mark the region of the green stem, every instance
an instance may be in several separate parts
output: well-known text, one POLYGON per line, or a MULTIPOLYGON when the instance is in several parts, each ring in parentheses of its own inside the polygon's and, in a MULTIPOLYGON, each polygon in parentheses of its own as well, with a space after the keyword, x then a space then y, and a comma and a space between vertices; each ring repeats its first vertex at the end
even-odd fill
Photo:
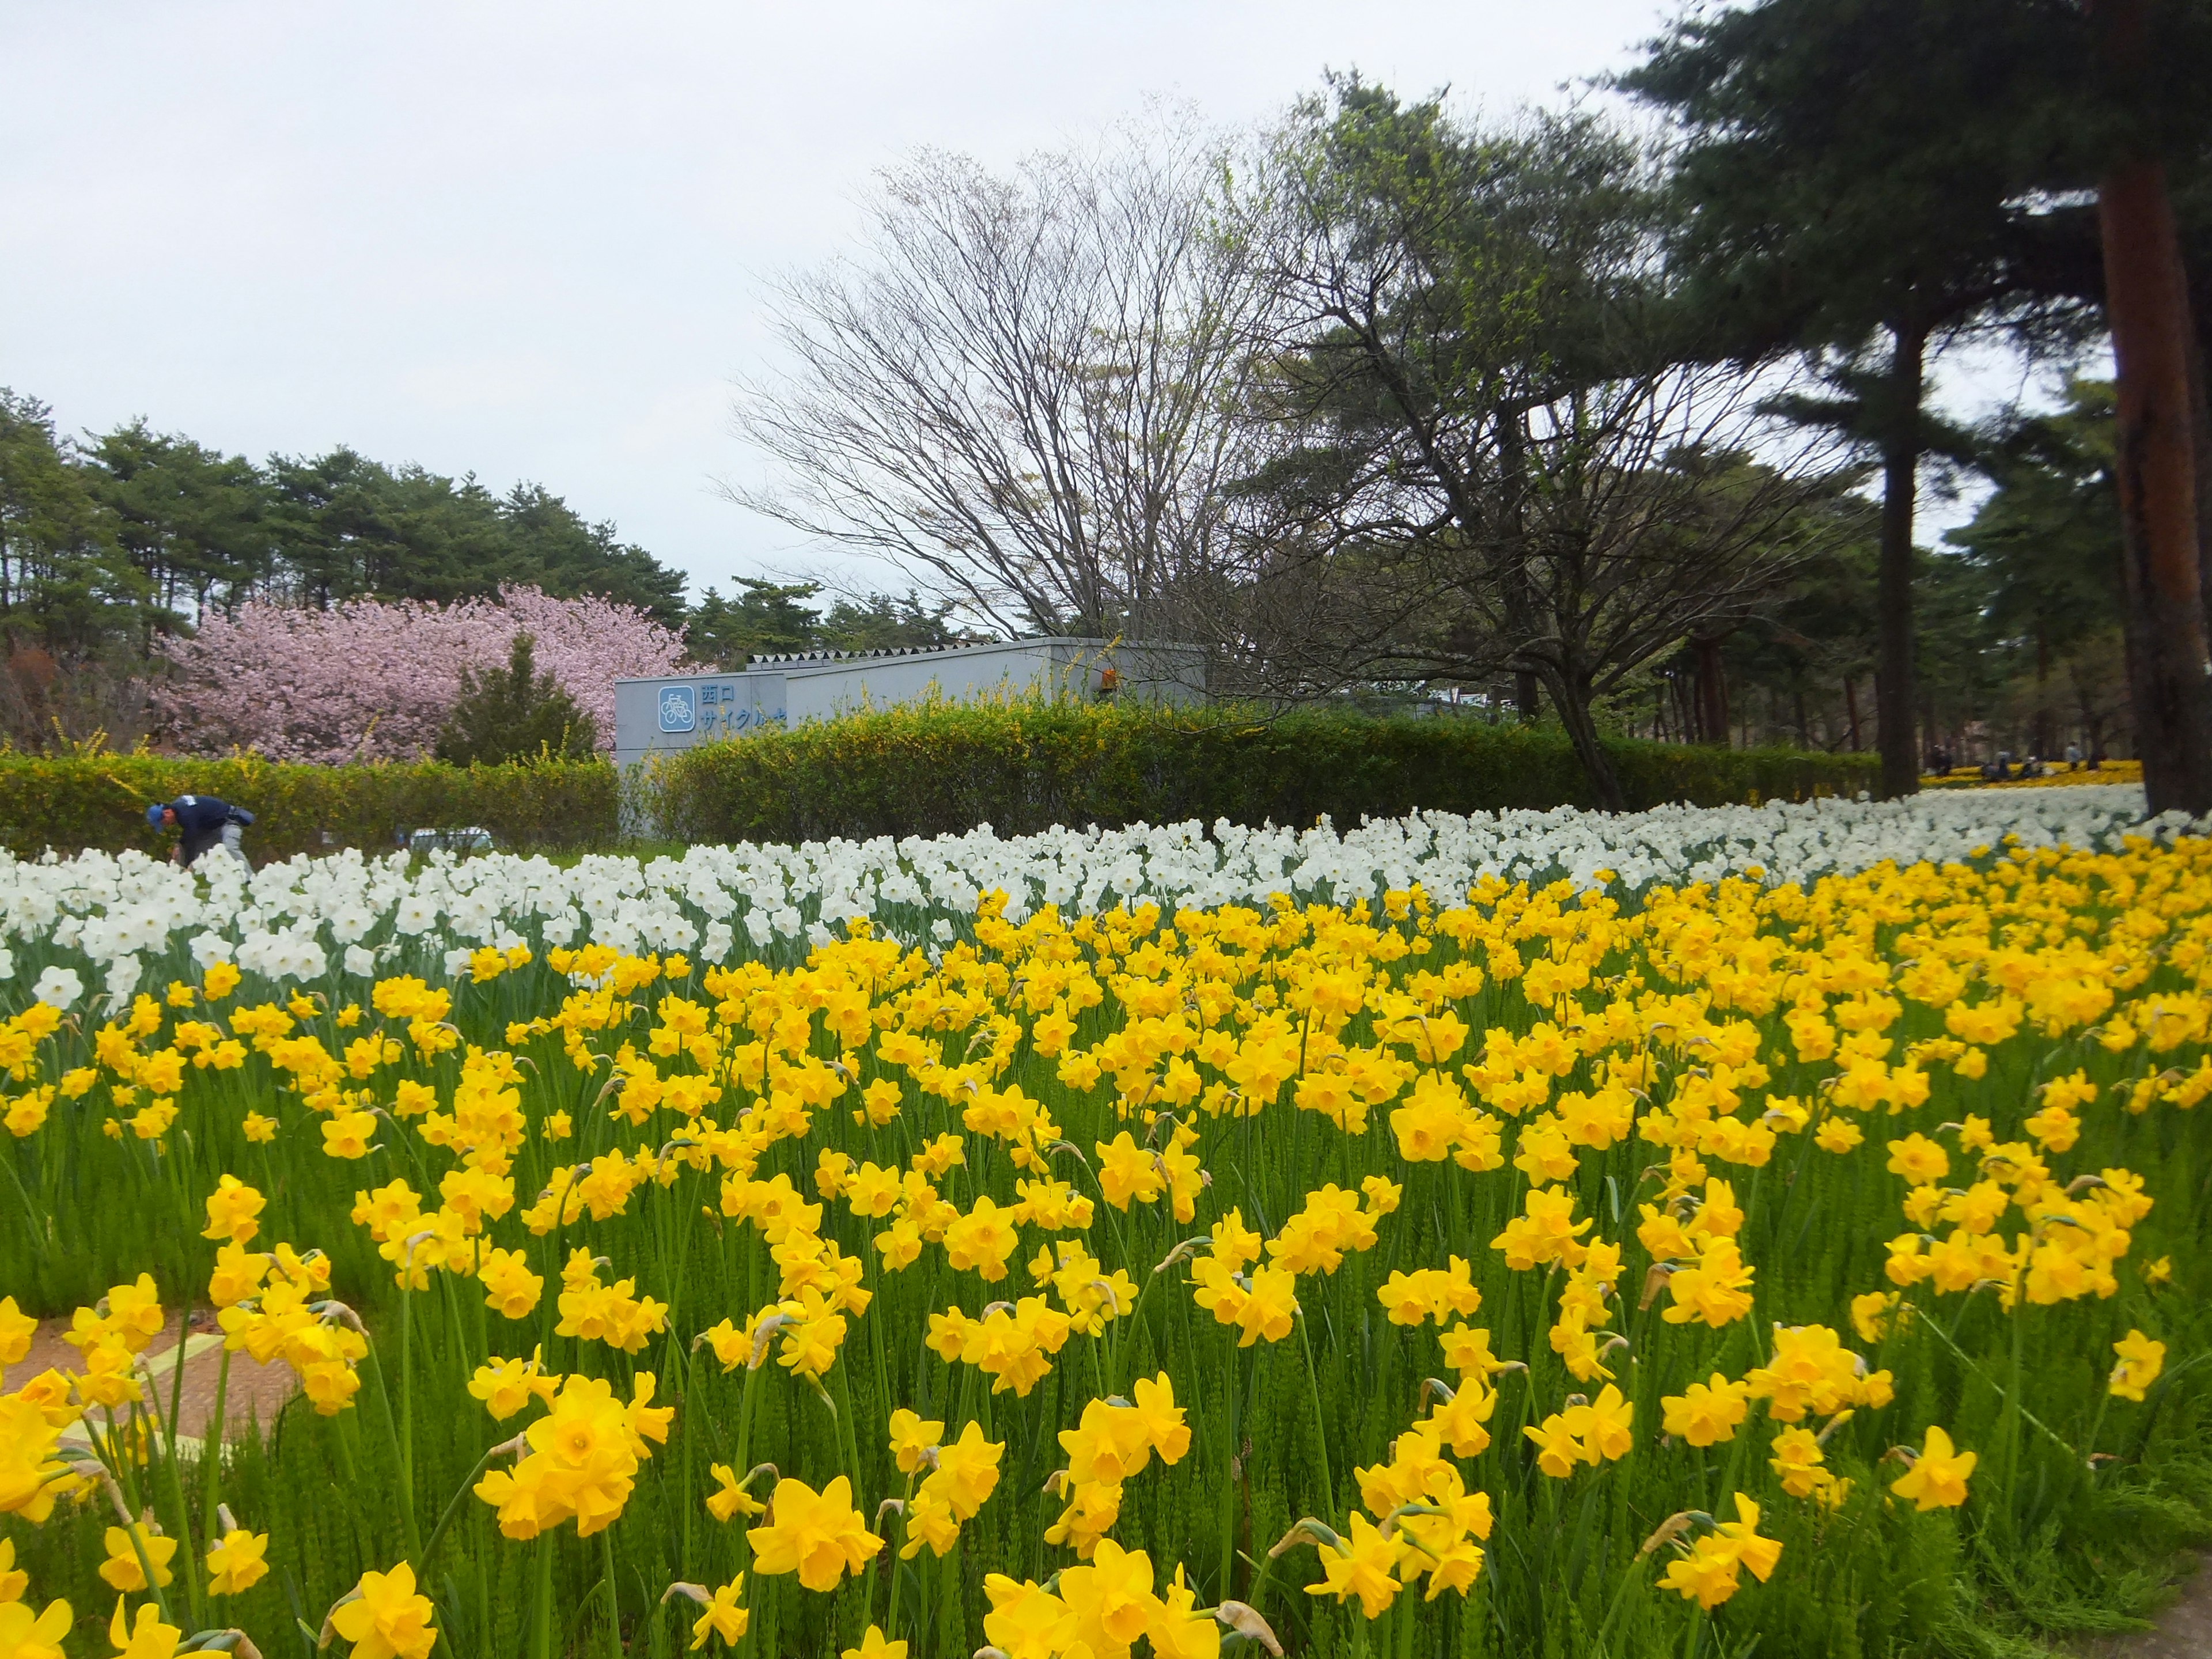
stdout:
MULTIPOLYGON (((398 1440, 404 1502, 407 1506, 410 1542, 415 1535, 415 1515, 412 1445, 411 1286, 403 1283, 399 1301, 401 1316, 401 1366, 398 1440)), ((402 1280, 411 1279, 412 1249, 407 1252, 402 1280)))
POLYGON ((2098 1409, 2093 1419, 2087 1442, 2088 1457, 2094 1459, 2102 1427, 2112 1396, 2108 1387, 2100 1395, 2098 1409))
POLYGON ((551 1659, 554 1621, 552 1579, 556 1537, 550 1529, 539 1535, 532 1630, 532 1659, 551 1659))
POLYGON ((1602 1659, 1608 1652, 1607 1639, 1626 1602, 1629 1591, 1642 1582, 1644 1558, 1641 1554, 1633 1559, 1621 1575, 1621 1582, 1611 1600, 1594 1645, 1594 1651, 1602 1659))
MULTIPOLYGON (((2017 1401, 2017 1387, 2010 1392, 1993 1381, 1957 1345, 1934 1318, 1924 1314, 1917 1322, 1933 1331, 1966 1367, 1990 1386, 2011 1409, 2016 1409, 2022 1419, 2039 1430, 2077 1462, 2081 1461, 2081 1455, 2065 1440, 2017 1401)), ((2019 1346, 2016 1332, 2015 1350, 2019 1346)))
POLYGON ((2008 1418, 2007 1442, 2007 1470, 2004 1488, 2008 1501, 2006 1513, 2008 1521, 2014 1518, 2010 1501, 2017 1492, 2023 1437, 2019 1421, 2024 1413, 2021 1397, 2023 1390, 2025 1328, 2027 1306, 2025 1297, 2025 1273, 2023 1269, 2014 1282, 2014 1304, 2011 1313, 2012 1334, 2009 1379, 2012 1386, 2006 1401, 2008 1418))
POLYGON ((0 1167, 6 1170, 32 1223, 28 1231, 34 1247, 44 1257, 47 1230, 46 1220, 31 1198, 15 1168, 15 1159, 12 1156, 5 1159, 0 1159, 0 1167))
POLYGON ((94 1436, 96 1453, 116 1479, 130 1512, 134 1515, 142 1512, 145 1505, 138 1489, 133 1468, 135 1458, 126 1455, 112 1407, 103 1409, 108 1425, 104 1445, 94 1436))
POLYGON ((372 1339, 368 1343, 368 1358, 374 1363, 380 1403, 386 1431, 399 1465, 402 1516, 410 1559, 419 1553, 420 1537, 414 1501, 410 1467, 398 1431, 386 1378, 386 1370, 372 1339))
POLYGON ((204 1540, 213 1540, 216 1524, 222 1444, 227 1410, 227 1393, 231 1351, 227 1341, 222 1346, 210 1419, 206 1430, 202 1455, 202 1528, 204 1540))
POLYGON ((1134 1326, 1154 1281, 1161 1276, 1157 1272, 1147 1276, 1126 1317, 1115 1319, 1116 1331, 1109 1369, 1115 1394, 1125 1394, 1128 1382, 1124 1364, 1134 1326))
POLYGON ((1239 1428, 1241 1408, 1243 1351, 1230 1346, 1227 1455, 1223 1468, 1222 1530, 1220 1582, 1216 1601, 1232 1597, 1238 1497, 1239 1428))
MULTIPOLYGON (((931 1613, 930 1574, 927 1565, 918 1558, 916 1563, 920 1603, 917 1622, 916 1652, 915 1659, 925 1659, 931 1635, 930 1616, 931 1613)), ((891 1632, 890 1638, 896 1641, 896 1632, 891 1632)))
POLYGON ((741 1398, 737 1457, 733 1468, 738 1478, 743 1480, 753 1467, 750 1453, 750 1433, 753 1417, 756 1390, 759 1374, 759 1368, 749 1368, 741 1398))
POLYGON ((603 1564, 606 1582, 608 1606, 608 1650, 611 1659, 623 1659, 623 1649, 620 1629, 619 1614, 620 1611, 614 1558, 611 1545, 611 1528, 608 1528, 600 1532, 603 1564))
POLYGON ((487 1449, 457 1489, 419 1553, 413 1558, 412 1565, 419 1583, 426 1581, 428 1570, 439 1543, 461 1511, 468 1497, 486 1472, 492 1460, 508 1442, 487 1449))
POLYGON ((1314 1409, 1316 1438, 1316 1449, 1324 1487, 1324 1503, 1321 1507, 1325 1516, 1333 1521, 1335 1514, 1334 1507, 1334 1485, 1328 1453, 1328 1431, 1322 1414, 1316 1365, 1313 1357, 1306 1315, 1301 1308, 1297 1316, 1308 1373, 1311 1401, 1314 1409))
POLYGON ((865 1511, 861 1461, 854 1420, 851 1390, 845 1364, 838 1364, 834 1368, 838 1380, 840 1401, 837 1411, 848 1458, 854 1504, 865 1511))
POLYGON ((178 1342, 173 1349, 172 1395, 168 1417, 163 1422, 166 1474, 179 1530, 179 1554, 184 1558, 188 1604, 196 1625, 204 1624, 204 1605, 199 1584, 199 1559, 193 1547, 190 1508, 184 1492, 176 1448, 180 1419, 181 1394, 191 1311, 187 1304, 180 1318, 178 1342))
MULTIPOLYGON (((895 1547, 887 1541, 885 1552, 888 1558, 890 1583, 888 1609, 884 1628, 887 1636, 892 1640, 896 1640, 897 1616, 901 1581, 900 1563, 895 1547)), ((906 1502, 911 1502, 915 1482, 913 1475, 909 1474, 903 1496, 906 1502)), ((902 1509, 902 1522, 905 1512, 902 1509)))
MULTIPOLYGON (((122 1526, 138 1562, 147 1590, 154 1595, 160 1618, 166 1623, 172 1618, 169 1603, 157 1578, 142 1534, 142 1527, 133 1513, 135 1499, 126 1498, 122 1526)), ((112 1409, 106 1413, 109 1428, 109 1445, 112 1450, 116 1443, 116 1431, 112 1409)), ((190 1539, 179 1540, 179 1549, 189 1548, 190 1539)))

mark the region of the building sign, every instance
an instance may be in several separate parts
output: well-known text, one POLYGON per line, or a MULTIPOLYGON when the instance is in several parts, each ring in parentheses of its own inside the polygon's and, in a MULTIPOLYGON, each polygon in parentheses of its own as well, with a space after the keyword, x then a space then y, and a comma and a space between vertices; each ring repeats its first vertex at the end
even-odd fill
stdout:
POLYGON ((690 686, 664 686, 659 692, 659 727, 661 732, 670 733, 686 733, 694 731, 696 724, 696 712, 694 690, 690 686))

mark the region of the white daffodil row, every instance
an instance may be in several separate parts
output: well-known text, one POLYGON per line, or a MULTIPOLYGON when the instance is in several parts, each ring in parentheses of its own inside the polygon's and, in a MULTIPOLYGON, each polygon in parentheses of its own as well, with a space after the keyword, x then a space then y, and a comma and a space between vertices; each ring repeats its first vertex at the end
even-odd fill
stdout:
POLYGON ((92 975, 111 1000, 128 999, 144 978, 225 958, 274 982, 412 971, 462 975, 472 948, 597 943, 627 951, 684 952, 713 963, 763 955, 787 959, 860 915, 905 942, 932 947, 959 936, 985 894, 1001 890, 1017 922, 1047 904, 1079 914, 1151 900, 1167 908, 1261 903, 1275 894, 1346 902, 1414 886, 1455 899, 1476 879, 1618 881, 1632 890, 1753 872, 1771 884, 1896 863, 1964 860, 2002 846, 2112 848, 2127 833, 2172 837, 2194 827, 2179 814, 2146 822, 2138 785, 1930 793, 1898 803, 1838 800, 1608 815, 1569 808, 1465 817, 1424 811, 1340 830, 1184 823, 1000 837, 988 827, 933 839, 697 847, 679 858, 586 857, 572 866, 507 854, 298 858, 252 873, 217 854, 188 872, 133 853, 0 861, 0 984, 64 1006, 84 996, 92 975))

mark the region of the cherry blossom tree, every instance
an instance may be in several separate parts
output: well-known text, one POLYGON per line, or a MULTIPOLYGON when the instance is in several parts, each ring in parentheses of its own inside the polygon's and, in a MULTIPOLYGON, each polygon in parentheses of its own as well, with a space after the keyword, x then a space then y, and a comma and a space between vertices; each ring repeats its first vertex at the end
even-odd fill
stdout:
POLYGON ((538 661, 597 723, 599 747, 612 747, 614 680, 673 672, 684 654, 681 637, 635 609, 595 597, 555 599, 533 587, 509 586, 493 599, 469 599, 446 605, 361 599, 319 611, 256 600, 241 605, 234 617, 209 617, 193 636, 165 646, 171 672, 154 690, 154 702, 167 734, 181 750, 202 755, 249 750, 277 760, 337 763, 426 757, 460 693, 463 669, 486 670, 505 662, 516 633, 532 635, 538 661))

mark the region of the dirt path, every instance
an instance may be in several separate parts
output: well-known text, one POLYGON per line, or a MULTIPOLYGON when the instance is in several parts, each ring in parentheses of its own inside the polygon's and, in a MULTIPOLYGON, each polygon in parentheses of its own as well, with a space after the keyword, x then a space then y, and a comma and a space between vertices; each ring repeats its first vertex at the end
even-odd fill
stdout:
MULTIPOLYGON (((254 1419, 266 1425, 298 1388, 293 1372, 280 1361, 262 1367, 242 1352, 232 1355, 225 1400, 225 1438, 236 1437, 254 1419)), ((222 1353, 220 1332, 205 1317, 197 1320, 185 1346, 182 1396, 179 1404, 180 1433, 185 1439, 202 1440, 212 1417, 222 1353)), ((66 1321, 42 1321, 26 1360, 9 1369, 10 1386, 16 1386, 49 1369, 70 1370, 78 1365, 79 1355, 65 1340, 66 1321)), ((179 1321, 173 1317, 145 1351, 161 1417, 167 1418, 173 1386, 179 1321)))
POLYGON ((2212 1559, 2206 1559, 2179 1587, 2176 1599, 2159 1614, 2152 1630, 2081 1647, 2082 1659, 2212 1659, 2212 1559))

